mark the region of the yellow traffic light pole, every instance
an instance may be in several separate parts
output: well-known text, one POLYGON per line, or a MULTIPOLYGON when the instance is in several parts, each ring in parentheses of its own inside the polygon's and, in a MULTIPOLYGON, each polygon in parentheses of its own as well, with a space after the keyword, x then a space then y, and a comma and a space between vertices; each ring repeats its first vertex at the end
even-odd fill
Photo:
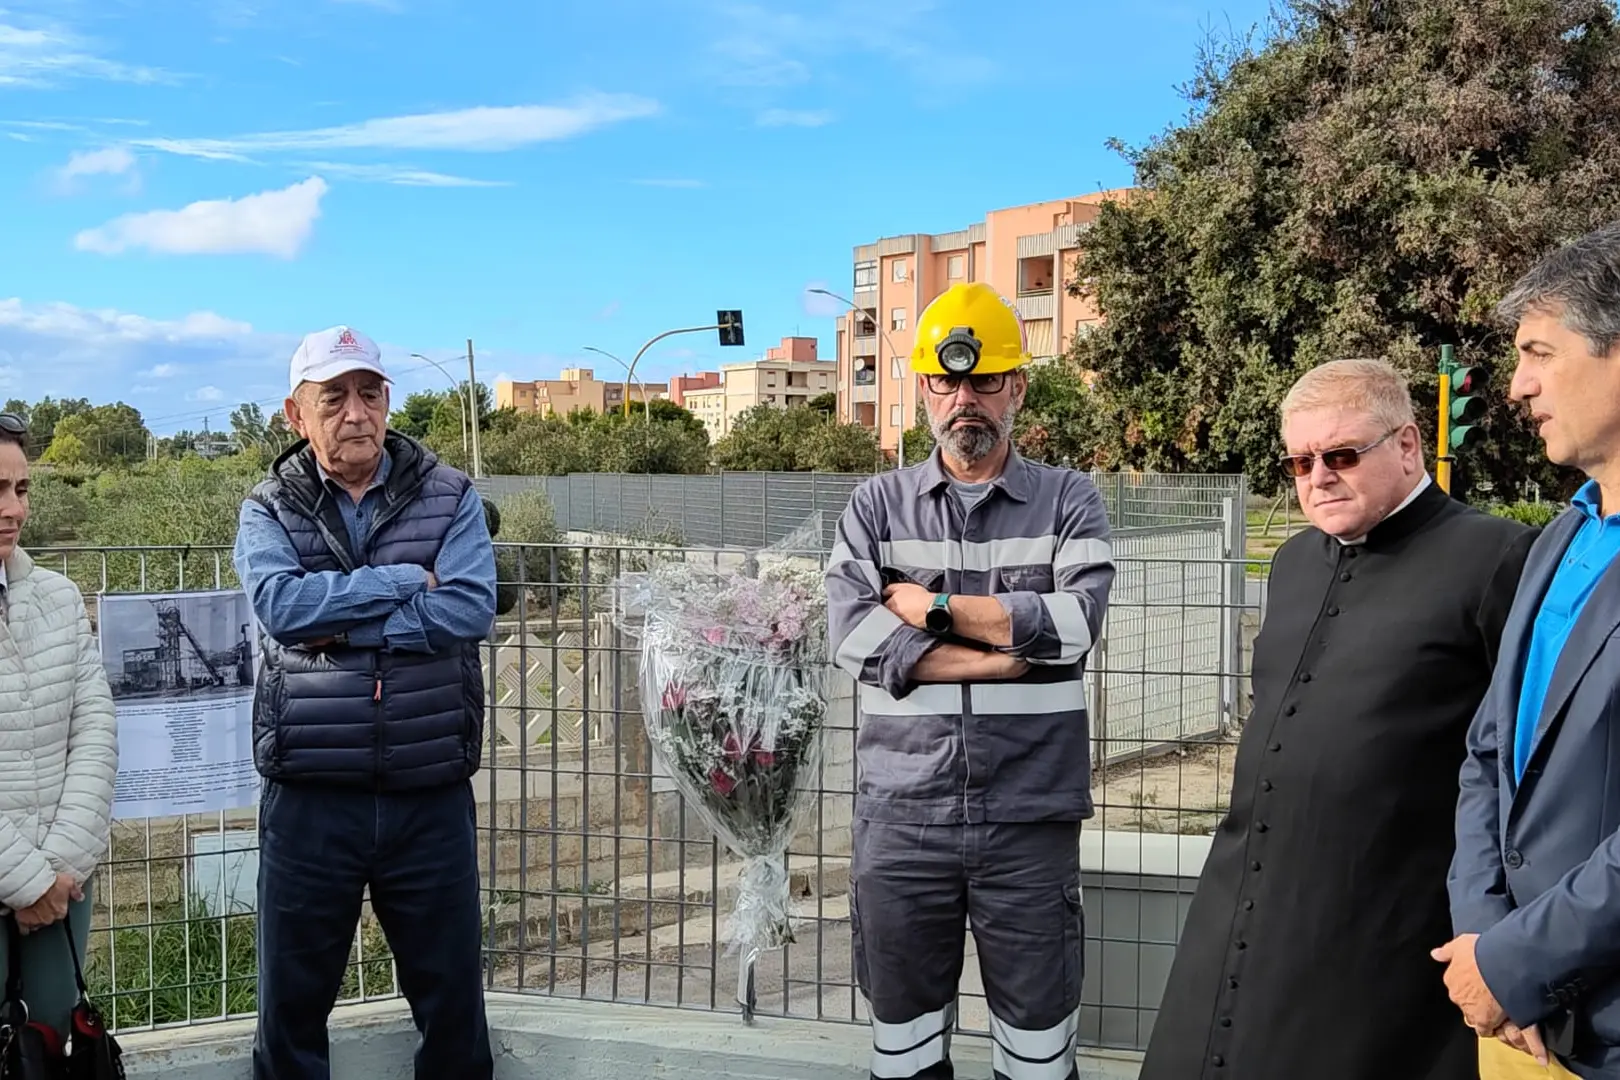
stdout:
POLYGON ((1441 488, 1449 494, 1451 485, 1451 458, 1449 452, 1450 387, 1451 377, 1449 372, 1443 370, 1439 376, 1439 409, 1437 454, 1436 465, 1436 481, 1441 488))
POLYGON ((1452 459, 1450 453, 1451 376, 1453 364, 1453 346, 1442 344, 1439 372, 1438 435, 1436 465, 1436 481, 1442 490, 1450 493, 1452 459))

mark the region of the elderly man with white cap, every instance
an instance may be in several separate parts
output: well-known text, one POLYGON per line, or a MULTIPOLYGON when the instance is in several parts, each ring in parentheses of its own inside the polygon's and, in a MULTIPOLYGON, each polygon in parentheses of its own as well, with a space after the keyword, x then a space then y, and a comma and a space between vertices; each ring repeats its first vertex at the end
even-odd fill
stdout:
POLYGON ((259 1026, 252 1060, 255 1080, 329 1080, 327 1023, 347 966, 366 891, 395 957, 400 984, 422 1037, 415 1064, 417 1080, 486 1080, 494 1073, 482 995, 479 886, 472 777, 481 764, 484 688, 478 645, 492 630, 496 600, 494 555, 481 500, 466 475, 440 462, 420 444, 387 428, 390 389, 377 346, 359 331, 342 325, 307 336, 292 357, 286 418, 302 440, 279 457, 242 506, 234 561, 260 626, 263 658, 254 706, 255 760, 262 777, 258 890, 259 1026))

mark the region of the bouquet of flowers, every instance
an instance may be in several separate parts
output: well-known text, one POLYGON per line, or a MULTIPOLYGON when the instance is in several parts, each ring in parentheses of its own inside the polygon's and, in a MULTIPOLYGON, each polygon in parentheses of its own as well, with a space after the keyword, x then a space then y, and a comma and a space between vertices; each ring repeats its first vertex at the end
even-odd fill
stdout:
POLYGON ((772 554, 795 542, 810 547, 808 528, 772 548, 749 557, 747 567, 730 571, 672 561, 629 580, 626 628, 641 637, 640 685, 645 727, 655 754, 687 800, 727 846, 744 859, 736 904, 725 930, 731 952, 747 949, 750 957, 793 940, 784 855, 802 822, 821 763, 827 675, 825 591, 818 559, 772 554))

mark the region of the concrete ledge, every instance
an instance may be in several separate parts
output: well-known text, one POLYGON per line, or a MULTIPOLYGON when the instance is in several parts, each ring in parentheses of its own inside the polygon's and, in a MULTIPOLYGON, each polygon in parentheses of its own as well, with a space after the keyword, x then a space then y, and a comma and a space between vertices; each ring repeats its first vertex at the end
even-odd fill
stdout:
POLYGON ((1080 834, 1080 858, 1082 871, 1090 873, 1129 874, 1197 879, 1201 873, 1212 843, 1211 836, 1150 833, 1125 830, 1095 830, 1082 827, 1080 834))
MULTIPOLYGON (((657 1076, 664 1080, 712 1080, 716 1075, 744 1080, 865 1080, 868 1076, 868 1029, 863 1025, 761 1018, 751 1027, 734 1015, 639 1006, 580 1002, 524 995, 490 994, 488 1005, 498 1080, 626 1080, 657 1076)), ((123 1036, 129 1080, 246 1080, 249 1076, 254 1022, 246 1019, 123 1036)), ((333 1015, 333 1075, 348 1080, 412 1080, 416 1034, 402 1000, 343 1007, 333 1015)), ((1138 1075, 1140 1055, 1093 1052, 1080 1056, 1080 1080, 1133 1080, 1138 1075)), ((990 1076, 989 1046, 982 1038, 958 1038, 952 1052, 963 1076, 990 1076)))

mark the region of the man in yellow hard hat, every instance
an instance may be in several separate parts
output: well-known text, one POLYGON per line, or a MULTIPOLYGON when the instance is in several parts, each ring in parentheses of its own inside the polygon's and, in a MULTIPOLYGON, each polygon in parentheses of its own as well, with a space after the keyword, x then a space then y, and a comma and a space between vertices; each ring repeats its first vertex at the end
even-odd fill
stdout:
POLYGON ((874 1077, 936 1080, 953 1076, 948 1046, 963 963, 964 924, 971 921, 990 1014, 994 1069, 1005 1080, 1073 1078, 1084 959, 1077 830, 1092 813, 1088 721, 1082 684, 1084 660, 1101 629, 1113 578, 1109 525, 1101 496, 1086 474, 1023 460, 1009 438, 1027 388, 1028 355, 1021 324, 1011 305, 982 282, 951 287, 922 312, 911 362, 938 447, 916 466, 874 476, 856 489, 840 522, 827 573, 831 649, 839 666, 859 682, 858 775, 850 889, 856 977, 872 1017, 874 1077))

